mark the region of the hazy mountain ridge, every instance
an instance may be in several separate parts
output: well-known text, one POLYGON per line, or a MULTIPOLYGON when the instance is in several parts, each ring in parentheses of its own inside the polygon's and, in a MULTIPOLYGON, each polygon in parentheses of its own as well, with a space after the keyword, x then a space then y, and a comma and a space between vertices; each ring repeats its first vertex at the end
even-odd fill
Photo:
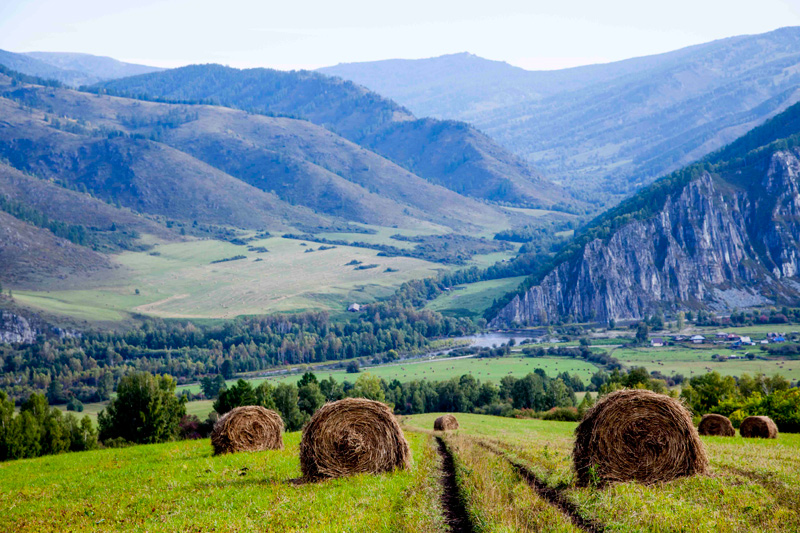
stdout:
POLYGON ((497 312, 492 324, 547 324, 569 315, 579 320, 640 319, 655 312, 691 308, 731 309, 771 303, 797 303, 800 297, 800 131, 797 127, 800 105, 796 105, 725 149, 688 168, 664 178, 589 224, 549 271, 530 281, 523 293, 515 296, 497 312))
POLYGON ((265 113, 277 113, 300 117, 327 128, 434 182, 464 194, 484 199, 533 206, 544 206, 575 204, 573 200, 556 186, 544 179, 526 163, 504 149, 480 132, 465 124, 416 118, 399 105, 353 83, 311 72, 284 72, 267 69, 238 70, 216 65, 194 65, 168 71, 107 82, 96 86, 98 90, 129 97, 145 97, 179 101, 204 101, 265 113), (424 151, 406 149, 410 145, 424 147, 424 151))
POLYGON ((52 79, 73 87, 84 85, 89 85, 106 80, 164 70, 159 68, 123 62, 109 57, 96 56, 88 54, 52 52, 39 52, 17 53, 0 50, 0 63, 17 72, 46 79, 52 79))
POLYGON ((738 36, 662 54, 612 63, 555 71, 526 72, 506 64, 491 62, 466 54, 406 62, 393 61, 343 65, 321 69, 325 73, 343 76, 388 96, 416 112, 470 122, 516 153, 528 159, 547 175, 573 189, 622 195, 717 149, 800 100, 800 28, 785 28, 761 35, 738 36))

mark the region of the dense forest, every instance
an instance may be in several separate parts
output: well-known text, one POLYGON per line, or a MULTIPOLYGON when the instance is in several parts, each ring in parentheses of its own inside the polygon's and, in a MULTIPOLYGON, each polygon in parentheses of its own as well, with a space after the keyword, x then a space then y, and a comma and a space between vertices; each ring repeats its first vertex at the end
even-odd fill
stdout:
POLYGON ((187 322, 150 320, 138 327, 123 332, 91 331, 76 337, 60 339, 41 339, 33 345, 0 345, 0 389, 4 390, 16 401, 21 401, 32 393, 50 391, 50 403, 66 403, 72 396, 83 402, 107 400, 122 376, 132 371, 146 371, 156 374, 171 374, 181 383, 195 381, 204 375, 222 373, 229 377, 238 372, 251 372, 281 365, 342 360, 376 355, 392 350, 402 353, 426 347, 430 339, 473 333, 477 328, 470 320, 451 318, 426 310, 420 311, 375 303, 347 321, 332 321, 326 312, 250 317, 206 327, 187 322))

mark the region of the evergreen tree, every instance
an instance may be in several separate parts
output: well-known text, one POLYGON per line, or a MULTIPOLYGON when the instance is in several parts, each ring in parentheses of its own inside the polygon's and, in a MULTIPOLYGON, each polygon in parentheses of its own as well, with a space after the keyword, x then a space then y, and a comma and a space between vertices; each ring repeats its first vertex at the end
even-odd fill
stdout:
POLYGON ((121 438, 128 442, 141 443, 152 443, 165 442, 176 438, 180 421, 185 414, 185 396, 178 398, 175 394, 176 383, 172 377, 167 375, 155 376, 147 372, 136 372, 124 376, 117 387, 117 397, 111 400, 107 408, 101 412, 98 418, 101 440, 121 438))

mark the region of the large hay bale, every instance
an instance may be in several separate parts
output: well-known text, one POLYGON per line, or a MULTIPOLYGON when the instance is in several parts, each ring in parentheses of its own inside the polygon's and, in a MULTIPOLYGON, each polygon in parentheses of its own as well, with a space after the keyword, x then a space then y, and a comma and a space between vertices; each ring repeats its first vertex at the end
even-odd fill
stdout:
POLYGON ((215 423, 211 436, 211 441, 215 455, 245 451, 259 451, 277 449, 283 449, 283 422, 281 416, 276 412, 260 406, 244 406, 235 408, 224 415, 215 423))
POLYGON ((450 414, 446 414, 437 418, 434 423, 434 430, 438 431, 455 430, 459 428, 458 422, 455 416, 450 414))
POLYGON ((708 467, 708 459, 703 445, 693 424, 691 415, 681 402, 670 397, 645 390, 623 390, 609 394, 588 411, 576 430, 573 458, 578 485, 585 486, 595 482, 599 484, 614 482, 636 481, 647 483, 672 480, 677 477, 704 473, 708 467))
POLYGON ((730 420, 725 416, 717 414, 707 414, 702 417, 698 427, 698 431, 700 435, 709 436, 720 436, 731 437, 735 436, 735 430, 730 420))
POLYGON ((773 439, 778 437, 778 428, 772 419, 766 416, 750 416, 743 420, 740 427, 740 433, 742 437, 749 438, 768 438, 773 439))
POLYGON ((407 468, 410 464, 410 449, 401 429, 390 408, 381 402, 358 398, 348 398, 326 404, 315 413, 303 429, 300 450, 301 468, 304 478, 311 480, 338 477, 361 473, 381 473, 400 468, 407 468))

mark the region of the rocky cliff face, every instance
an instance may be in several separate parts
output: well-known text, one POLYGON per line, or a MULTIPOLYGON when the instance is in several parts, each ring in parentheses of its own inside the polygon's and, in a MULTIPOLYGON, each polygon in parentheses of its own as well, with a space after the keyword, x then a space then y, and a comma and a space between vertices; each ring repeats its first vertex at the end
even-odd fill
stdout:
POLYGON ((705 173, 668 199, 662 209, 648 219, 630 222, 619 229, 606 241, 598 239, 588 243, 579 254, 550 272, 539 285, 516 297, 491 322, 491 326, 548 324, 560 317, 572 316, 580 320, 639 319, 658 310, 674 310, 684 308, 729 309, 769 303, 796 302, 800 300, 800 162, 797 152, 778 151, 754 166, 736 169, 723 176, 705 173))
POLYGON ((40 331, 32 325, 25 317, 6 311, 0 311, 0 344, 9 343, 34 343, 40 331))

